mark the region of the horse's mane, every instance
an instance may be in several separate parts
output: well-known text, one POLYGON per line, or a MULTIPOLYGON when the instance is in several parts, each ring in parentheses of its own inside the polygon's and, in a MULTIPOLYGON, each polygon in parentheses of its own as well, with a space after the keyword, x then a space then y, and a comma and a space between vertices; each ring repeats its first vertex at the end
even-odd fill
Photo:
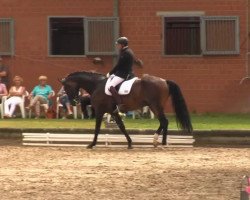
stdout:
POLYGON ((77 71, 73 72, 67 75, 66 78, 68 78, 74 76, 81 75, 85 74, 90 76, 94 78, 94 77, 97 78, 105 78, 105 75, 100 73, 89 71, 77 71))

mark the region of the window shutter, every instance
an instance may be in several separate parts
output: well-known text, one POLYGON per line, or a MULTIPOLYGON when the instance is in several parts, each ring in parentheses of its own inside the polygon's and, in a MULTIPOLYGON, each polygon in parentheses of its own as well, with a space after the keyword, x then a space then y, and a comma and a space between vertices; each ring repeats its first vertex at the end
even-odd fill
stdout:
POLYGON ((0 55, 13 55, 14 53, 14 26, 13 19, 6 19, 0 18, 0 55))
POLYGON ((89 18, 84 18, 85 40, 85 54, 88 55, 114 55, 116 54, 115 45, 114 46, 116 38, 117 40, 118 34, 118 18, 112 17, 103 18, 97 17, 99 18, 93 17, 87 17, 89 18))
POLYGON ((204 55, 224 55, 239 54, 239 18, 235 16, 206 16, 201 18, 202 22, 202 30, 201 28, 202 34, 202 50, 204 55))

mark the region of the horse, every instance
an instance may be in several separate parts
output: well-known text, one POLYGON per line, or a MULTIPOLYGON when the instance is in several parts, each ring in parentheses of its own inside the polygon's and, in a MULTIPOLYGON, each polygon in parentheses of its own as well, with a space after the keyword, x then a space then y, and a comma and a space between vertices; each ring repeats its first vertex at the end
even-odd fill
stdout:
MULTIPOLYGON (((145 74, 140 79, 138 78, 134 83, 129 94, 121 96, 122 102, 125 106, 121 112, 125 112, 138 109, 148 105, 149 107, 158 119, 160 124, 154 136, 153 144, 157 146, 159 133, 163 135, 162 140, 162 145, 166 145, 168 126, 169 122, 164 113, 164 105, 170 96, 172 99, 172 106, 176 116, 177 125, 183 130, 191 133, 193 130, 190 117, 184 97, 179 86, 174 81, 162 79, 158 77, 145 74)), ((128 149, 132 149, 132 140, 127 132, 119 113, 113 113, 116 106, 113 97, 105 94, 105 84, 108 80, 104 74, 85 71, 73 72, 61 80, 60 80, 71 103, 74 103, 78 98, 80 88, 85 89, 91 96, 91 104, 94 108, 96 117, 95 134, 92 142, 86 148, 92 148, 96 145, 102 121, 103 115, 107 113, 111 114, 121 131, 126 137, 128 144, 128 149)))

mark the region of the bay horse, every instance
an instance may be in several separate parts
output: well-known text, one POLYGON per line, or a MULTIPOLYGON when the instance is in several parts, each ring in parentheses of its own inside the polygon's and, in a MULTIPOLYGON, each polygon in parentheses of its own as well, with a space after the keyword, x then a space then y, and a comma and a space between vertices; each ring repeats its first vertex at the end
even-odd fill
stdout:
MULTIPOLYGON (((143 75, 142 79, 137 79, 132 86, 131 91, 128 95, 121 96, 122 102, 125 106, 123 112, 135 110, 143 107, 144 106, 149 106, 152 111, 158 119, 160 123, 159 127, 156 132, 155 136, 157 136, 161 133, 163 134, 162 141, 162 145, 166 145, 168 126, 168 120, 164 113, 164 106, 168 98, 172 97, 172 105, 176 115, 177 126, 188 132, 192 132, 193 130, 188 109, 181 91, 178 85, 174 82, 169 80, 165 80, 158 77, 147 75, 143 75)), ((96 145, 98 136, 100 129, 103 116, 106 113, 110 113, 113 117, 121 131, 125 136, 127 140, 129 149, 132 148, 132 141, 125 128, 123 121, 118 113, 113 113, 115 106, 115 102, 112 96, 105 95, 105 84, 107 80, 106 76, 102 74, 84 71, 81 72, 75 72, 70 74, 61 81, 71 103, 78 99, 79 89, 82 88, 86 90, 91 96, 91 104, 94 108, 96 117, 95 134, 92 143, 87 146, 87 148, 91 148, 96 145)), ((155 144, 158 137, 154 141, 155 144)))

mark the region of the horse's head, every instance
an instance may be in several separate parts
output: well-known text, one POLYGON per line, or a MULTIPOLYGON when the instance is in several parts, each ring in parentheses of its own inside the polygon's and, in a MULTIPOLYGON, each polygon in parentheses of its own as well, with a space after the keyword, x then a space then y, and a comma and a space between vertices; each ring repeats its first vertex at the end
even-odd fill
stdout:
POLYGON ((60 82, 61 82, 68 97, 71 104, 74 105, 79 101, 79 89, 80 89, 79 85, 75 81, 68 79, 68 77, 61 79, 60 82))
POLYGON ((79 89, 82 88, 88 92, 90 94, 92 94, 96 88, 98 84, 104 80, 106 80, 106 77, 102 74, 90 72, 82 71, 80 72, 74 72, 70 74, 65 78, 59 81, 63 84, 64 88, 65 91, 68 96, 69 100, 70 100, 71 104, 75 104, 75 102, 79 100, 79 89))

